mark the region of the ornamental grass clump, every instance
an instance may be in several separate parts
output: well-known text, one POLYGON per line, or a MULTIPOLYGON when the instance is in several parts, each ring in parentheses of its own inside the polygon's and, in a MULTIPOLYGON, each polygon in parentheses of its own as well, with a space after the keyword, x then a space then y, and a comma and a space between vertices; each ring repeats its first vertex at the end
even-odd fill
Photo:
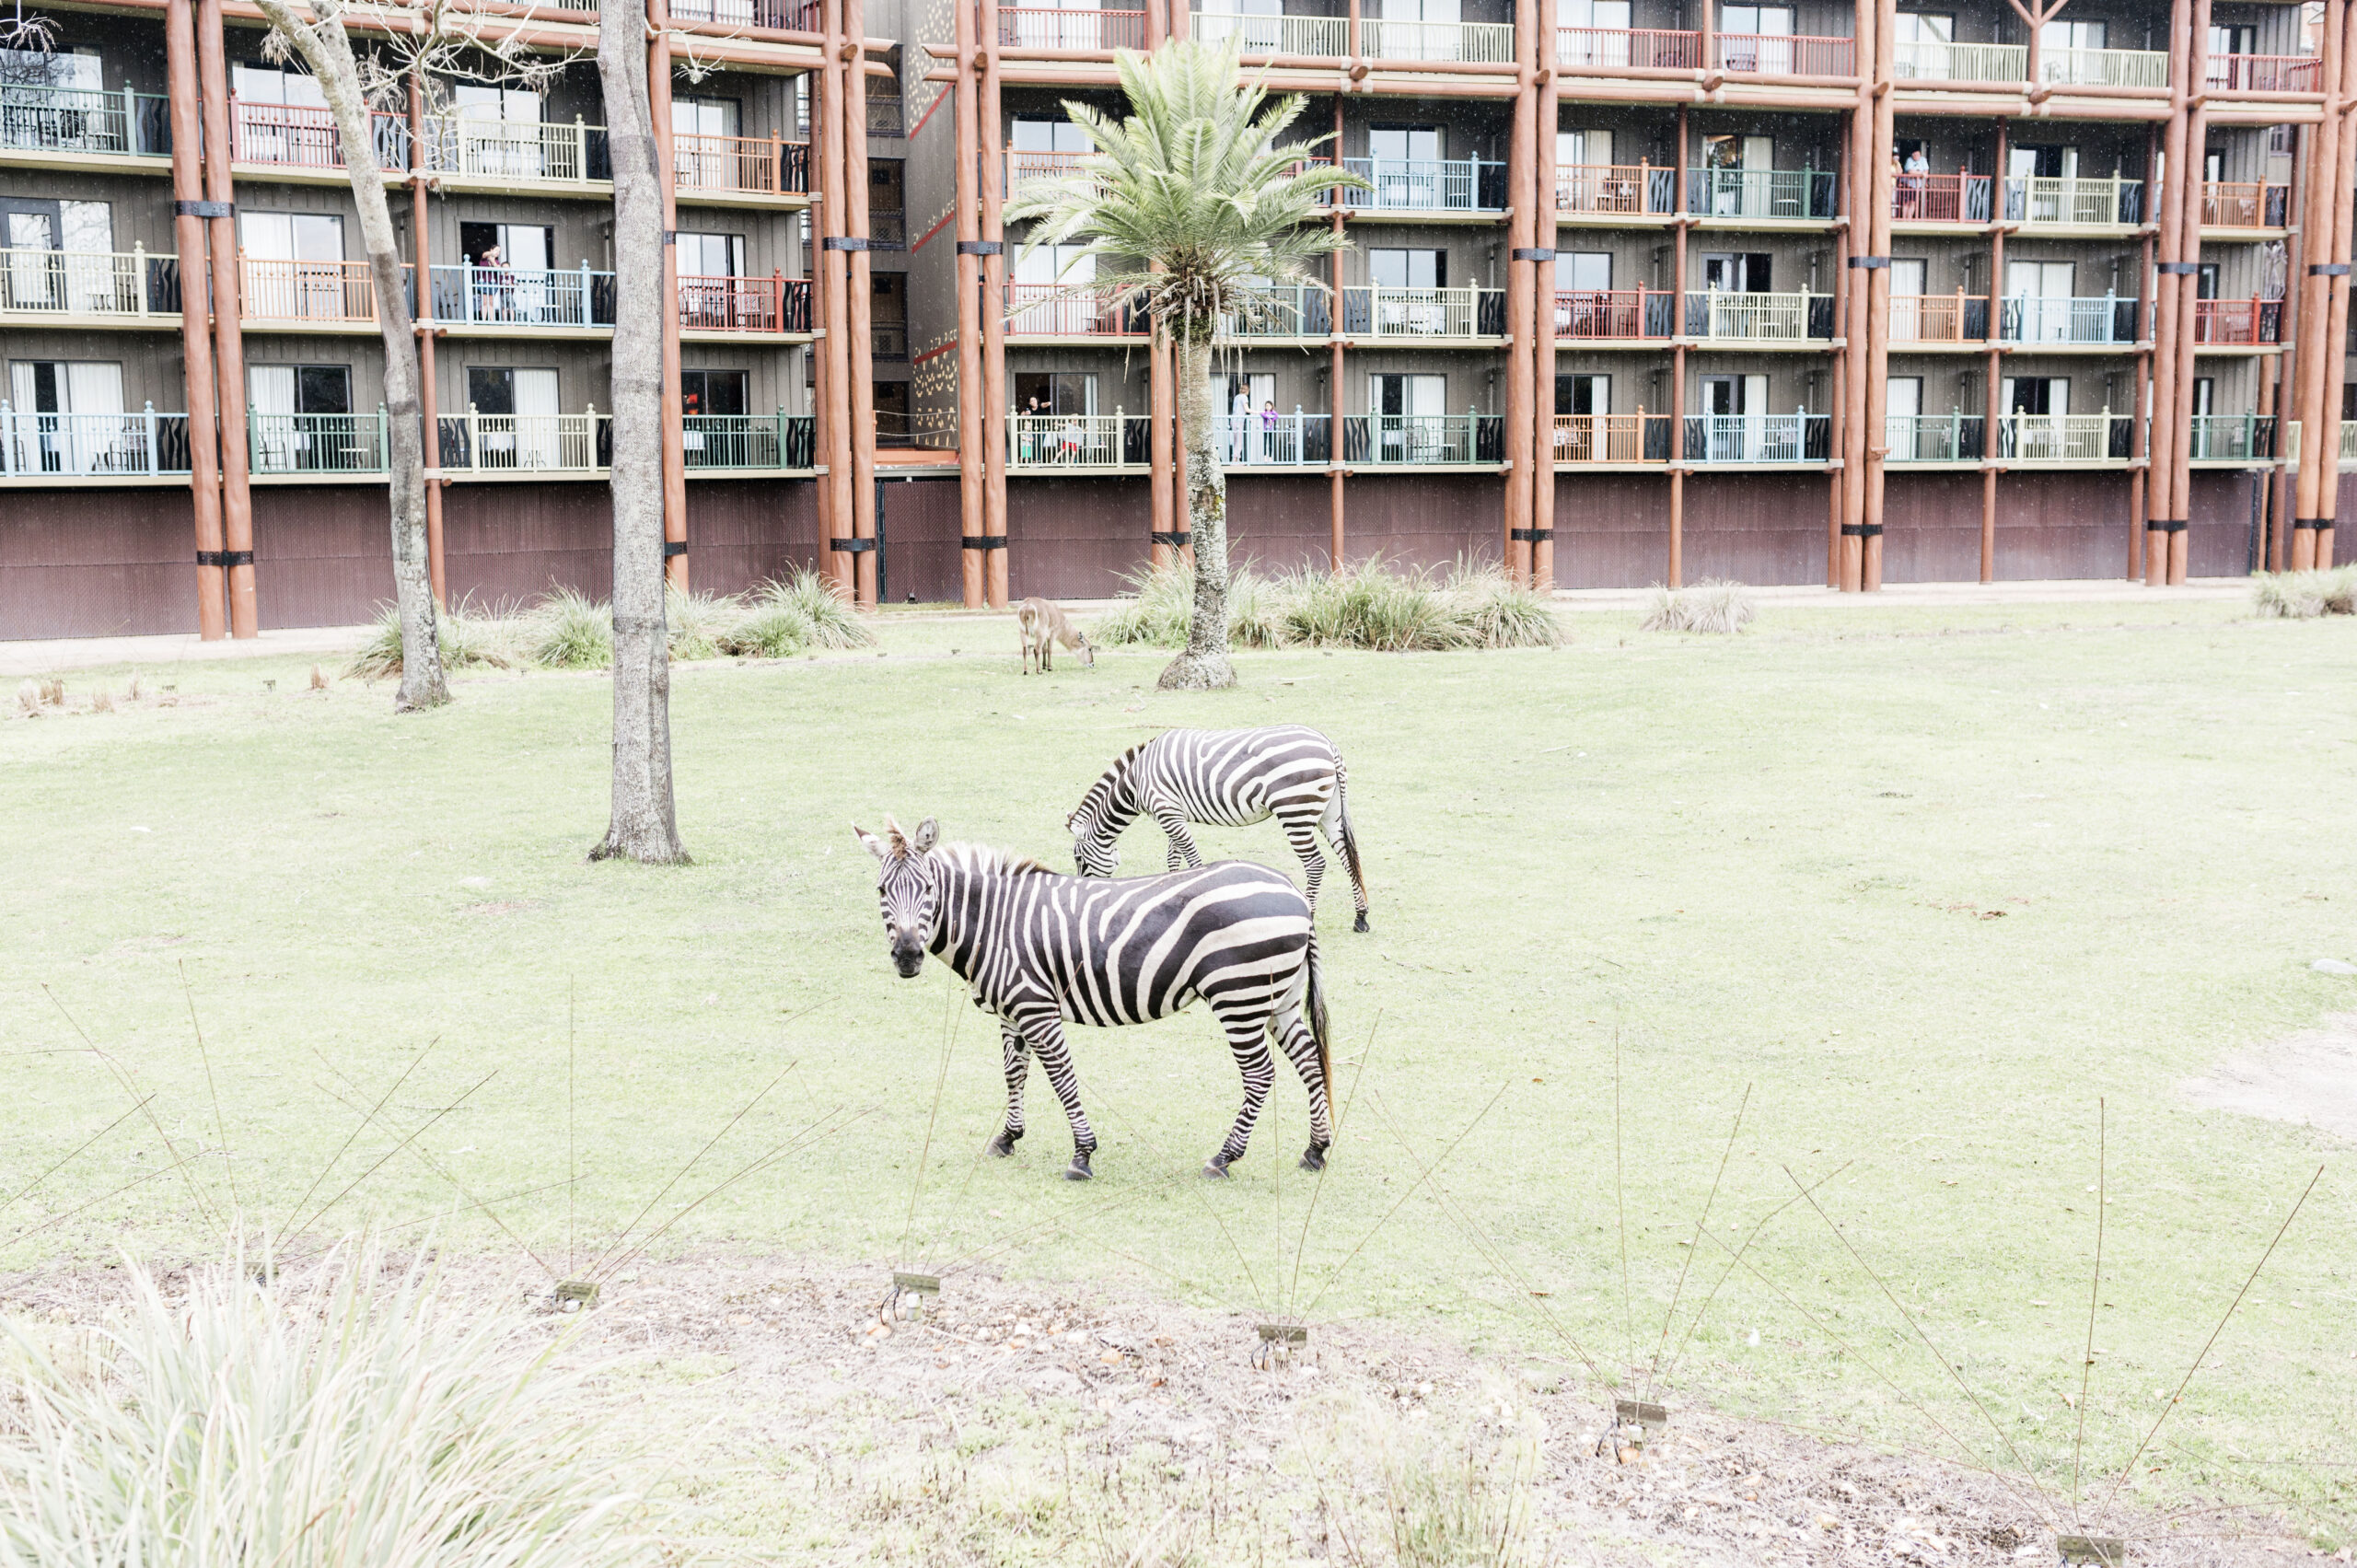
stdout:
MULTIPOLYGON (((1234 571, 1226 597, 1232 645, 1260 648, 1304 647, 1413 651, 1557 645, 1562 640, 1560 622, 1544 592, 1515 582, 1502 568, 1462 563, 1443 581, 1425 570, 1397 568, 1375 557, 1339 574, 1303 566, 1269 579, 1242 567, 1234 571)), ((1190 569, 1182 563, 1160 570, 1142 569, 1129 578, 1133 593, 1098 621, 1091 634, 1099 644, 1179 647, 1187 644, 1194 594, 1190 569)))
POLYGON ((1453 605, 1469 645, 1483 648, 1550 647, 1561 645, 1563 629, 1546 591, 1516 578, 1494 564, 1477 564, 1460 560, 1447 580, 1445 592, 1453 605))
POLYGON ((807 641, 817 646, 834 650, 868 647, 875 643, 874 633, 861 618, 852 599, 830 578, 806 568, 788 580, 775 580, 763 584, 755 596, 756 605, 777 605, 796 609, 808 623, 807 641))
POLYGON ((332 1253, 308 1284, 256 1283, 256 1260, 241 1255, 197 1271, 170 1298, 145 1269, 131 1265, 132 1305, 110 1325, 82 1334, 0 1318, 0 1568, 122 1568, 125 1565, 235 1564, 263 1568, 614 1568, 659 1562, 667 1518, 644 1498, 550 1364, 553 1345, 509 1318, 466 1321, 436 1297, 431 1278, 416 1265, 388 1281, 381 1257, 362 1247, 332 1253))
POLYGON ((601 669, 610 668, 614 656, 613 629, 610 607, 568 587, 556 589, 545 597, 530 614, 532 661, 546 668, 570 669, 601 669))
POLYGON ((673 660, 700 660, 716 657, 745 613, 745 606, 734 597, 705 595, 671 589, 666 595, 666 620, 668 636, 668 651, 673 660))
MULTIPOLYGON (((435 619, 441 663, 446 670, 473 668, 512 668, 529 661, 520 645, 525 641, 515 615, 480 609, 469 599, 437 612, 435 619)), ((377 620, 347 668, 346 675, 366 679, 398 679, 401 672, 401 630, 398 609, 389 603, 381 607, 377 620)))
POLYGON ((1641 630, 1718 633, 1736 633, 1756 618, 1757 610, 1747 587, 1741 583, 1724 579, 1707 579, 1681 589, 1671 589, 1657 584, 1650 590, 1646 611, 1641 622, 1641 630))
MULTIPOLYGON (((1104 645, 1180 648, 1188 645, 1195 591, 1192 569, 1182 560, 1157 570, 1150 566, 1138 568, 1126 577, 1132 597, 1124 598, 1089 630, 1093 641, 1104 645)), ((1254 647, 1282 646, 1282 595, 1275 586, 1245 566, 1233 568, 1226 594, 1230 641, 1254 647)))
POLYGON ((1418 569, 1396 572, 1376 557, 1345 572, 1329 574, 1304 568, 1286 578, 1287 604, 1285 621, 1289 644, 1316 647, 1343 647, 1391 652, 1443 650, 1470 645, 1460 618, 1430 573, 1418 569))
POLYGON ((2357 564, 2330 569, 2260 575, 2253 584, 2253 613, 2262 619, 2308 619, 2332 615, 2357 614, 2357 564))

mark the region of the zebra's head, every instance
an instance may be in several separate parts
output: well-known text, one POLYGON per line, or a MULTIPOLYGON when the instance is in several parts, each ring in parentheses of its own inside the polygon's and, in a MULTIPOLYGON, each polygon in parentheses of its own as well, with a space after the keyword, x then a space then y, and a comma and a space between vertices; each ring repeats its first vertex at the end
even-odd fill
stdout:
POLYGON ((1067 829, 1074 834, 1074 855, 1080 876, 1104 877, 1112 876, 1119 865, 1117 836, 1135 816, 1135 807, 1129 802, 1129 776, 1136 749, 1130 749, 1090 786, 1079 806, 1067 817, 1067 829))
POLYGON ((887 817, 888 837, 880 838, 853 825, 859 841, 880 862, 878 890, 881 911, 894 964, 902 978, 915 978, 933 941, 935 915, 935 879, 928 858, 938 839, 937 823, 928 817, 911 835, 905 835, 895 821, 887 817))

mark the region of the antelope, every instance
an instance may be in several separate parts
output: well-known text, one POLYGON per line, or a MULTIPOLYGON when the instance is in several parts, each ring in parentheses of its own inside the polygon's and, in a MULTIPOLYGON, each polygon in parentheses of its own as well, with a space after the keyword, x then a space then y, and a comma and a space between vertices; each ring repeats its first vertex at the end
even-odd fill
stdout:
POLYGON ((1054 602, 1034 597, 1025 600, 1017 607, 1025 674, 1032 673, 1035 658, 1040 673, 1051 671, 1053 647, 1058 644, 1080 654, 1083 667, 1094 670, 1094 648, 1086 636, 1054 602))

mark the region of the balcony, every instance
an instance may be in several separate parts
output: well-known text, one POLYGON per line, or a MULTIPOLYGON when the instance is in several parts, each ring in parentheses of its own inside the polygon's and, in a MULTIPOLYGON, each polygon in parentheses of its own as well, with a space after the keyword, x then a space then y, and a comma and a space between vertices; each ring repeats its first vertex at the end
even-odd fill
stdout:
POLYGON ((1841 77, 1854 75, 1854 41, 1849 38, 1723 32, 1712 35, 1711 64, 1728 73, 1785 76, 1841 77))
POLYGON ((368 263, 361 261, 296 261, 240 256, 240 318, 250 322, 314 329, 373 327, 377 324, 375 281, 368 263))
POLYGON ((1666 463, 1670 455, 1673 422, 1669 415, 1647 414, 1642 408, 1634 415, 1561 414, 1555 415, 1551 459, 1558 464, 1597 464, 1626 465, 1666 463))
POLYGON ((1492 464, 1504 462, 1504 429, 1503 417, 1469 412, 1463 415, 1364 414, 1343 418, 1344 462, 1371 467, 1410 467, 1492 464))
POLYGON ((1691 338, 1759 343, 1802 343, 1832 340, 1835 303, 1830 296, 1808 294, 1750 293, 1708 290, 1687 296, 1686 335, 1691 338))
POLYGON ((135 93, 128 89, 107 90, 21 84, 0 84, 0 150, 71 156, 168 157, 171 150, 168 101, 161 96, 135 93))
POLYGON ((1423 289, 1363 285, 1343 289, 1343 332, 1353 338, 1404 339, 1493 339, 1505 335, 1504 291, 1469 287, 1423 289))
POLYGON ((2120 87, 2162 91, 2167 90, 2169 57, 2165 52, 2100 49, 2041 49, 2038 80, 2048 86, 2120 87))
POLYGON ((1355 211, 1396 213, 1502 212, 1506 204, 1505 165, 1479 159, 1444 159, 1344 158, 1342 168, 1366 181, 1365 188, 1345 189, 1339 193, 1345 206, 1355 211))
MULTIPOLYGON (((752 27, 807 32, 822 31, 819 0, 673 0, 667 9, 671 21, 693 21, 731 29, 752 27)), ((558 9, 596 11, 595 0, 558 0, 558 9)))
POLYGON ((461 264, 431 266, 433 318, 441 324, 523 329, 610 329, 615 319, 614 274, 584 267, 563 271, 461 264))
POLYGON ((789 415, 781 408, 772 415, 687 415, 683 420, 684 467, 691 471, 807 470, 815 465, 815 422, 811 415, 789 415))
POLYGON ((2024 45, 1924 41, 1900 41, 1894 44, 1894 76, 1900 80, 1915 80, 2017 85, 2028 80, 2027 50, 2024 45))
POLYGON ((1331 331, 1331 293, 1317 285, 1298 285, 1265 287, 1253 291, 1248 308, 1223 319, 1220 332, 1229 339, 1260 341, 1329 337, 1331 331))
POLYGON ((1119 410, 1113 414, 1011 414, 1008 421, 1009 467, 1013 470, 1049 471, 1144 466, 1148 460, 1150 419, 1144 415, 1131 416, 1119 410))
POLYGON ((1675 324, 1675 294, 1670 291, 1643 289, 1558 291, 1555 297, 1554 328, 1558 343, 1572 343, 1666 339, 1672 337, 1675 324))
POLYGON ((158 413, 150 403, 137 413, 55 413, 14 412, 6 401, 0 401, 0 479, 37 482, 52 478, 122 479, 187 476, 191 468, 186 413, 158 413))
POLYGON ((1348 25, 1346 17, 1314 16, 1249 16, 1196 11, 1190 17, 1190 36, 1214 42, 1239 38, 1241 50, 1246 57, 1276 55, 1299 57, 1341 58, 1348 53, 1348 25))
POLYGON ((440 467, 447 470, 493 476, 517 473, 597 473, 610 468, 612 417, 591 409, 579 414, 484 414, 471 405, 464 414, 441 416, 438 421, 440 467))
POLYGON ((515 182, 574 184, 610 180, 606 127, 589 125, 577 119, 569 124, 506 122, 461 115, 438 117, 428 123, 428 165, 436 171, 507 184, 515 182))
POLYGON ((2096 463, 2126 461, 2131 454, 2133 420, 2128 415, 2114 415, 2107 412, 2086 415, 2014 413, 2000 417, 1996 458, 2011 463, 2096 463))
POLYGON ((1401 21, 1364 19, 1361 24, 1362 51, 1372 60, 1398 63, 1460 63, 1511 66, 1515 62, 1514 28, 1506 23, 1401 21))
POLYGON ((2288 226, 2289 185, 2249 181, 2204 181, 2200 222, 2205 226, 2256 228, 2282 228, 2288 226))
POLYGON ((869 329, 871 359, 888 362, 906 362, 910 354, 907 324, 903 321, 872 321, 869 329))
POLYGON ((810 331, 810 281, 774 274, 768 278, 736 276, 683 276, 678 279, 680 325, 685 331, 757 334, 805 333, 810 331))
MULTIPOLYGON (((324 108, 241 102, 233 99, 230 103, 232 158, 241 163, 340 171, 344 168, 340 133, 331 112, 324 108)), ((411 155, 411 135, 405 116, 375 110, 371 119, 375 155, 380 169, 396 172, 407 169, 411 155)))
POLYGON ((297 474, 323 476, 384 473, 388 468, 387 414, 382 409, 372 414, 262 413, 250 409, 247 414, 250 470, 256 476, 297 474))
POLYGON ((0 317, 22 314, 41 322, 132 327, 148 324, 177 327, 181 308, 179 264, 175 255, 149 255, 139 247, 130 253, 64 251, 26 249, 0 249, 0 317))
POLYGON ((808 190, 807 143, 779 140, 675 133, 671 143, 676 190, 682 192, 707 192, 736 195, 802 193, 808 190))
MULTIPOLYGON (((2115 177, 2106 178, 2008 176, 2001 181, 2002 220, 2031 230, 2040 227, 2132 227, 2142 223, 2142 181, 2115 177)), ((1900 174, 1894 182, 1893 217, 1903 222, 1988 224, 1991 219, 1991 176, 1976 174, 1900 174)))
POLYGON ((1900 174, 1894 182, 1893 218, 1902 221, 1980 224, 1991 222, 1991 177, 1970 174, 1900 174))
POLYGON ((2281 343, 2282 300, 2252 298, 2242 300, 2204 299, 2196 301, 2194 333, 2196 344, 2234 345, 2261 345, 2281 343))
POLYGON ((1752 219, 1828 221, 1835 215, 1835 175, 1815 170, 1762 170, 1714 168, 1689 169, 1687 183, 1688 212, 1696 215, 1752 219))
POLYGON ((1221 460, 1231 471, 1259 467, 1325 466, 1330 459, 1330 416, 1324 414, 1306 414, 1297 407, 1291 415, 1270 411, 1246 415, 1219 415, 1214 418, 1213 437, 1221 460))
POLYGON ((1144 313, 1114 304, 1109 293, 1059 284, 1008 284, 1005 293, 1006 318, 1004 331, 1009 337, 1064 338, 1135 337, 1147 333, 1144 313))
POLYGON ((1887 416, 1885 421, 1886 461, 1894 464, 1977 462, 1985 455, 1985 417, 1954 411, 1949 415, 1887 416))
POLYGON ((2139 300, 2107 296, 2075 297, 2016 296, 2000 301, 2000 339, 2009 343, 2073 346, 2130 345, 2138 342, 2139 300))
POLYGON ((905 212, 899 209, 871 208, 868 216, 868 235, 870 250, 903 251, 907 246, 905 212))
POLYGON ((1695 31, 1580 28, 1557 29, 1557 64, 1571 70, 1596 68, 1690 72, 1700 68, 1701 57, 1701 34, 1695 31))
POLYGON ((877 92, 872 86, 864 96, 865 114, 865 129, 868 134, 891 138, 902 138, 905 132, 902 97, 897 92, 877 92))
POLYGON ((1556 173, 1556 206, 1559 214, 1588 214, 1616 215, 1672 215, 1675 212, 1675 170, 1642 164, 1635 166, 1598 165, 1559 165, 1556 173))
POLYGON ((1708 465, 1771 465, 1821 463, 1830 459, 1830 416, 1796 411, 1791 414, 1687 414, 1684 455, 1687 460, 1708 465))
POLYGON ((1988 337, 1987 297, 1968 296, 1960 292, 1951 295, 1890 296, 1887 335, 1890 343, 1980 343, 1988 337))
POLYGON ((2212 93, 2312 93, 2323 90, 2322 62, 2313 55, 2212 54, 2208 57, 2204 85, 2212 93))
POLYGON ((998 12, 1000 45, 1028 50, 1107 53, 1118 49, 1141 50, 1144 44, 1144 11, 1050 8, 1049 7, 1001 7, 998 12))
POLYGON ((1023 185, 1030 181, 1061 180, 1078 172, 1084 158, 1095 155, 1062 152, 1010 151, 1004 157, 1004 178, 1006 194, 1010 197, 1023 185))
POLYGON ((2198 462, 2266 462, 2275 456, 2275 417, 2250 413, 2242 415, 2196 415, 2191 418, 2189 436, 2189 459, 2198 462))

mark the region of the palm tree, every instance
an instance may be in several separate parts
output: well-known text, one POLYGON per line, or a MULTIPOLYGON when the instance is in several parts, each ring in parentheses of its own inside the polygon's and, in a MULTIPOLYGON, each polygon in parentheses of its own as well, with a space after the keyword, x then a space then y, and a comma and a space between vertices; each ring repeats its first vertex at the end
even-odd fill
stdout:
POLYGON ((1163 689, 1213 689, 1236 683, 1228 655, 1225 497, 1210 382, 1214 354, 1236 327, 1270 312, 1266 285, 1283 281, 1319 286, 1306 264, 1347 243, 1318 221, 1321 195, 1362 182, 1332 163, 1306 163, 1305 155, 1329 138, 1275 145, 1305 108, 1300 95, 1271 102, 1261 87, 1239 80, 1240 40, 1215 44, 1192 40, 1167 45, 1150 56, 1119 51, 1115 62, 1132 112, 1119 123, 1080 102, 1063 105, 1096 149, 1062 178, 1028 181, 1004 208, 1009 221, 1038 220, 1024 249, 1081 239, 1085 255, 1110 260, 1086 286, 1113 308, 1144 309, 1177 348, 1190 527, 1195 560, 1192 615, 1187 648, 1159 677, 1163 689))

